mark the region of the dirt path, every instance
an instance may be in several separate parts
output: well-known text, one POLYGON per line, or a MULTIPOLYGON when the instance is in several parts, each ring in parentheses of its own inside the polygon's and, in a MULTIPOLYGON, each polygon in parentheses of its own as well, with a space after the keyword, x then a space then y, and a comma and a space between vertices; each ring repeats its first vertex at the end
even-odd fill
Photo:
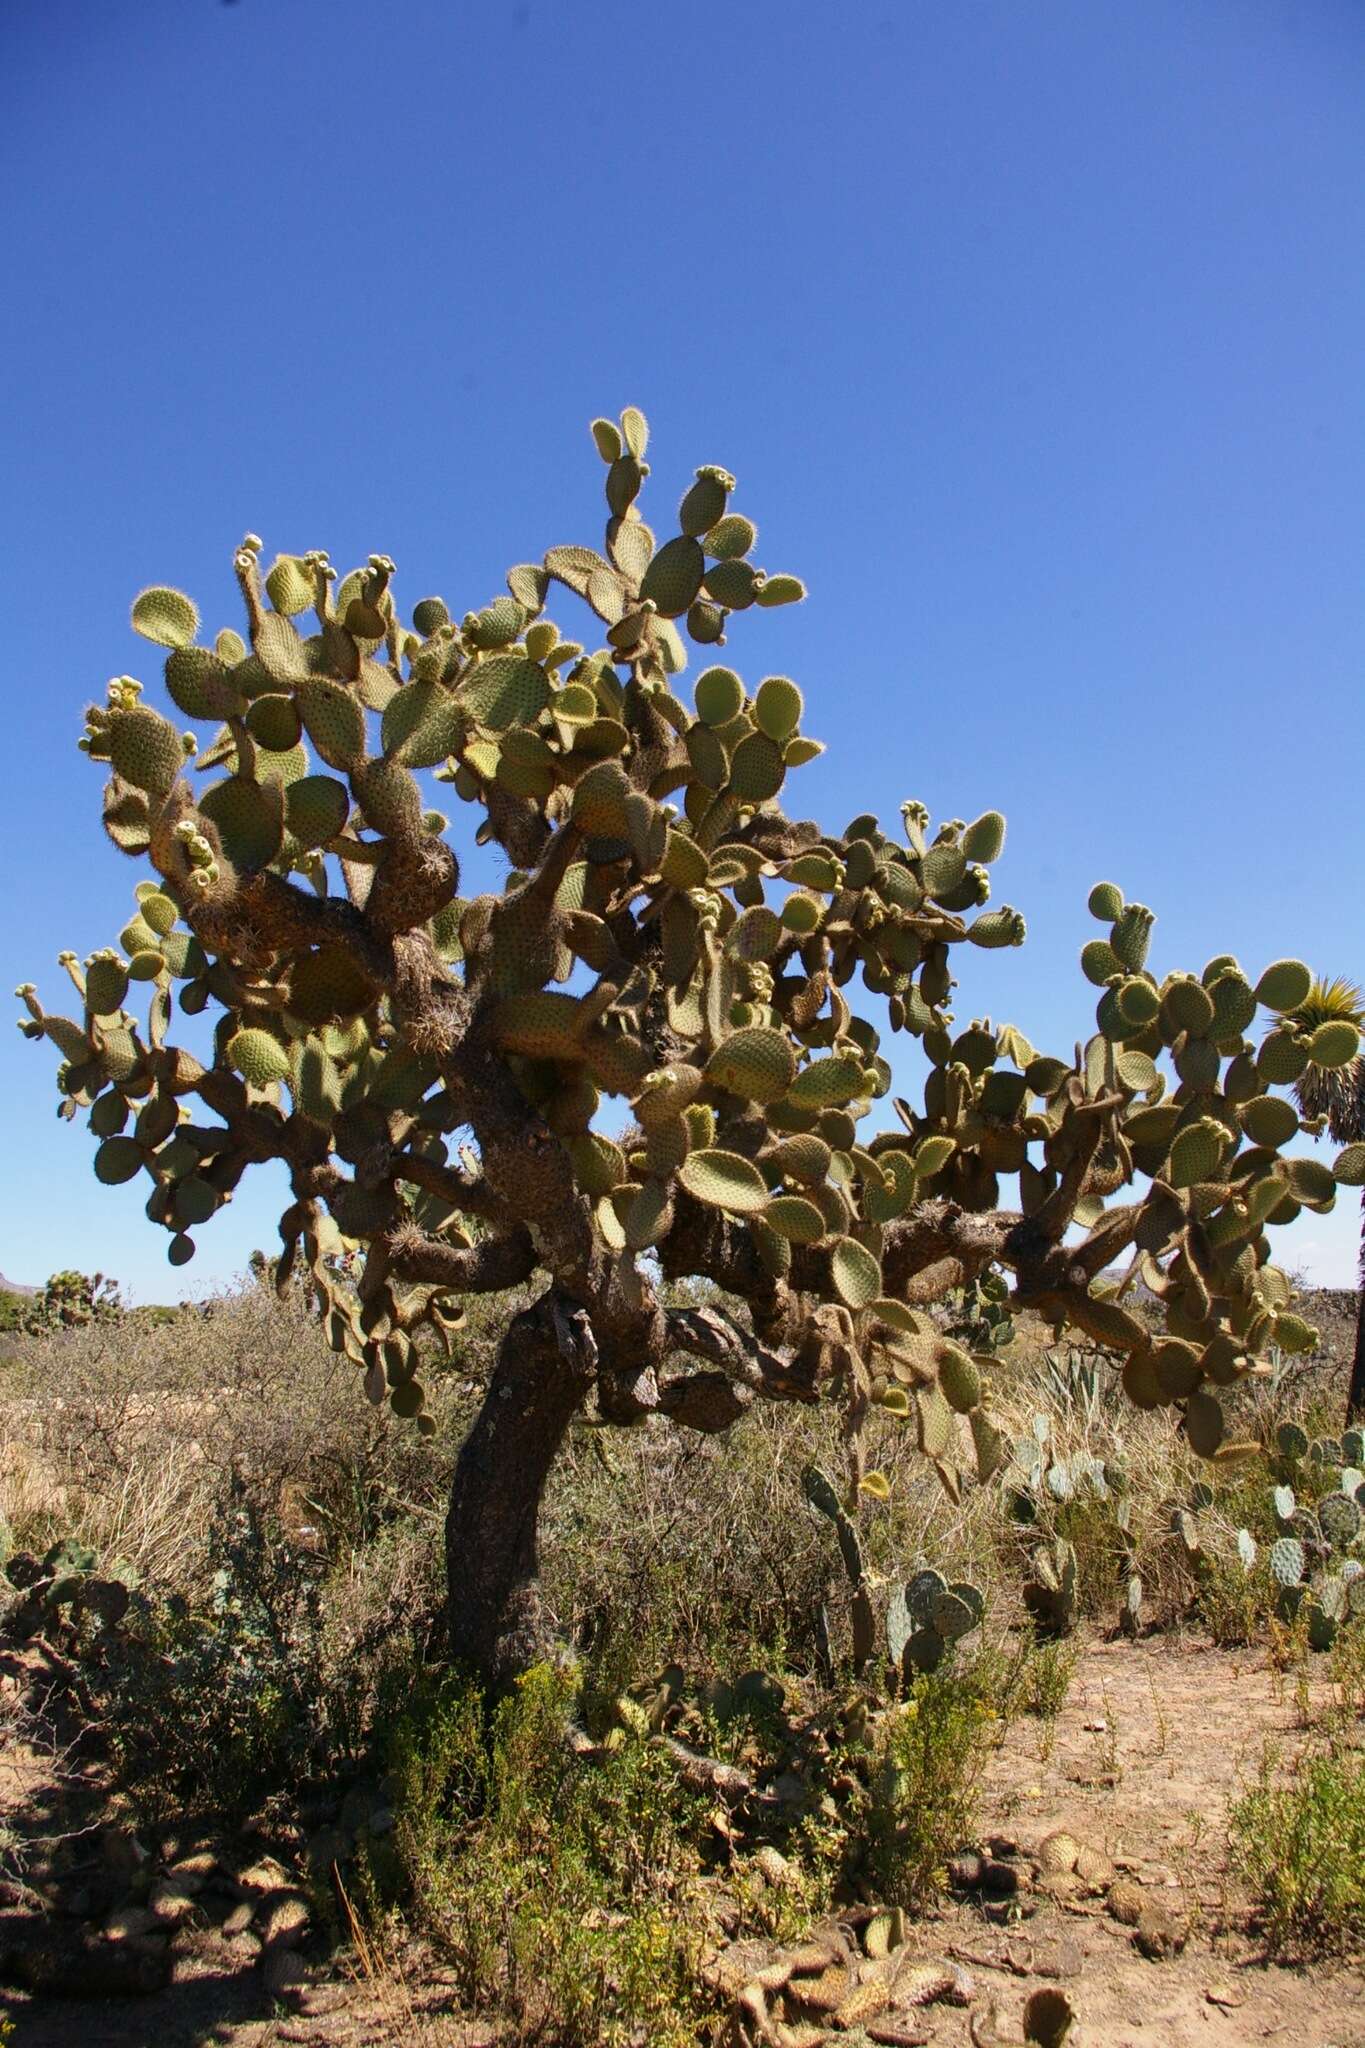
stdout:
MULTIPOLYGON (((1014 1915, 953 1901, 912 1930, 913 1949, 966 1964, 976 1991, 970 2011, 933 2005, 915 2016, 934 2048, 959 2048, 995 2001, 1002 2038, 1017 2040, 1023 2000, 1043 1982, 1063 1985, 1079 2014, 1076 2048, 1233 2048, 1269 2040, 1287 2048, 1365 2048, 1365 1972, 1341 1964, 1291 1971, 1262 1963, 1226 1867, 1227 1812, 1269 1738, 1292 1752, 1301 1738, 1292 1685, 1279 1681, 1263 1654, 1179 1647, 1163 1640, 1090 1644, 1082 1653, 1067 1701, 1052 1726, 1028 1720, 1013 1727, 985 1778, 983 1826, 1031 1850, 1052 1828, 1067 1827, 1189 1918, 1190 1935, 1183 1953, 1158 1962, 1141 1955, 1130 1932, 1090 1899, 1027 1898, 1014 1915)), ((261 1973, 207 1940, 176 1963, 176 1981, 154 1995, 113 2001, 0 1998, 14 2026, 13 2048, 147 2048, 267 2048, 296 2043, 328 2048, 485 2048, 494 2036, 459 2021, 450 1989, 433 1973, 384 1974, 358 1985, 333 1978, 271 1992, 261 1973)))
MULTIPOLYGON (((985 1820, 1030 1847, 1059 1826, 1098 1848, 1190 1917, 1191 1934, 1183 1955, 1150 1962, 1097 1902, 1050 1903, 1015 1929, 989 1928, 967 1908, 951 1908, 942 1924, 957 1947, 1006 1967, 979 1967, 978 1980, 998 1999, 1002 2024, 1014 2032, 1024 1998, 1041 1978, 1064 1985, 1092 2048, 1210 2048, 1273 2040, 1288 2048, 1360 2048, 1365 2042, 1365 1972, 1340 1965, 1289 1971, 1266 1964, 1246 1930, 1246 1907, 1227 1871, 1227 1818, 1268 1739, 1291 1755, 1302 1740, 1291 1685, 1278 1678, 1263 1652, 1176 1648, 1165 1637, 1148 1643, 1094 1643, 1086 1649, 1048 1744, 1043 1724, 1030 1721, 1014 1727, 987 1774, 985 1820), (1032 1961, 1033 1975, 1015 1981, 1008 1965, 1032 1961)), ((965 2016, 951 2025, 944 2016, 932 2037, 945 2045, 967 2039, 965 2016)))

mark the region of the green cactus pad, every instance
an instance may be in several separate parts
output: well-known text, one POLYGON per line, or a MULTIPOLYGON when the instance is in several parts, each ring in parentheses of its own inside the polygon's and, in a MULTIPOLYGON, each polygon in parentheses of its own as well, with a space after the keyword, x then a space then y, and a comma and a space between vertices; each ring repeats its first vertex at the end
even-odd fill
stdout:
POLYGON ((1281 1537, 1271 1546, 1268 1559, 1269 1568, 1273 1577, 1281 1587, 1296 1587, 1302 1582, 1306 1563, 1306 1553, 1303 1544, 1295 1538, 1281 1537))
POLYGON ((1080 962, 1083 973, 1093 984, 1103 987, 1114 976, 1122 973, 1122 965, 1108 940, 1096 939, 1088 942, 1082 949, 1080 962))
POLYGON ((1277 1150, 1290 1141, 1298 1131, 1299 1119, 1292 1105, 1283 1098, 1266 1095, 1258 1095, 1240 1104, 1237 1114, 1243 1129, 1255 1145, 1277 1150))
POLYGON ((227 1055, 232 1065, 249 1084, 262 1089, 287 1079, 289 1074, 289 1060, 284 1047, 269 1033, 261 1029, 249 1027, 236 1033, 228 1042, 227 1055))
POLYGON ((513 726, 531 724, 551 700, 549 679, 543 667, 520 653, 494 654, 478 663, 462 684, 457 701, 472 719, 493 731, 504 731, 513 726))
POLYGON ((976 1627, 978 1618, 972 1607, 950 1589, 936 1595, 931 1604, 929 1619, 933 1632, 947 1642, 955 1641, 969 1633, 976 1627))
POLYGON ((956 1139, 944 1134, 929 1134, 916 1145, 913 1158, 917 1179, 929 1179, 942 1170, 957 1149, 956 1139))
POLYGON ((1284 1182, 1293 1198, 1300 1203, 1315 1207, 1330 1207, 1335 1193, 1335 1181, 1331 1171, 1321 1161, 1308 1157, 1281 1158, 1276 1163, 1275 1172, 1284 1182))
POLYGON ((1152 912, 1141 905, 1127 904, 1115 921, 1111 933, 1111 945, 1121 965, 1132 973, 1144 967, 1154 918, 1152 912))
POLYGON ((117 775, 154 798, 164 796, 184 767, 186 758, 183 738, 170 722, 146 706, 111 712, 107 729, 110 761, 117 775))
POLYGON ((120 1136, 110 1136, 98 1147, 94 1160, 94 1169, 97 1179, 108 1185, 117 1185, 135 1178, 145 1162, 144 1148, 131 1138, 120 1136))
POLYGON ((235 774, 214 784, 199 796, 199 810, 217 829, 226 853, 235 866, 253 873, 267 866, 278 856, 284 837, 284 800, 282 786, 273 780, 261 783, 235 774))
POLYGON ((668 542, 652 557, 640 583, 641 601, 652 601, 661 615, 670 619, 682 616, 696 599, 705 573, 705 559, 700 541, 684 534, 668 542))
POLYGON ((910 1619, 916 1627, 928 1627, 934 1601, 948 1592, 947 1580, 934 1569, 925 1569, 914 1574, 904 1587, 904 1599, 910 1619))
POLYGON ((366 752, 366 734, 364 710, 358 700, 343 686, 323 678, 309 678, 298 685, 295 698, 299 715, 316 752, 330 766, 350 771, 358 766, 366 752))
POLYGON ((787 574, 777 574, 764 577, 756 588, 756 601, 760 607, 767 609, 802 601, 807 594, 804 582, 797 577, 787 574))
POLYGON ((1281 1350, 1291 1355, 1311 1353, 1317 1346, 1319 1335, 1317 1328, 1298 1315, 1288 1312, 1281 1312, 1276 1315, 1274 1323, 1274 1337, 1281 1350))
POLYGON ((695 700, 697 715, 707 727, 717 727, 725 725, 737 716, 744 704, 744 687, 735 671, 722 667, 710 667, 699 676, 695 688, 695 700))
POLYGON ((550 990, 507 997, 495 1007, 490 1026, 494 1041, 502 1050, 532 1057, 564 1061, 573 1059, 589 1020, 582 1002, 572 995, 550 990))
POLYGON ((704 540, 705 554, 717 559, 734 559, 747 555, 757 540, 757 530, 753 523, 742 515, 730 513, 724 516, 706 533, 704 540))
POLYGON ((987 949, 1022 946, 1027 935, 1026 921, 1021 913, 1006 904, 977 917, 966 933, 972 943, 987 949))
POLYGON ((949 1405, 957 1414, 968 1414, 978 1406, 981 1398, 981 1381, 979 1369, 970 1354, 952 1340, 944 1340, 936 1347, 935 1354, 939 1384, 949 1405))
POLYGON ((1231 971, 1218 976, 1208 987, 1214 1004, 1214 1018, 1209 1034, 1220 1043, 1237 1042, 1255 1019, 1256 998, 1249 984, 1239 972, 1231 971))
POLYGON ((837 1108, 856 1100, 864 1091, 864 1071, 861 1061, 847 1054, 837 1054, 814 1061, 798 1074, 788 1093, 788 1099, 796 1106, 807 1109, 830 1107, 837 1108))
POLYGON ((1186 1405, 1185 1418, 1186 1433, 1192 1449, 1202 1458, 1212 1459, 1223 1441, 1226 1425, 1222 1407, 1215 1396, 1205 1391, 1200 1390, 1191 1395, 1186 1405))
POLYGON ((803 696, 797 685, 785 677, 769 676, 760 683, 754 702, 754 715, 762 732, 775 742, 782 744, 789 740, 798 729, 803 709, 803 696))
POLYGON ((1256 1000, 1265 1008, 1281 1014, 1295 1009, 1306 1000, 1312 985, 1312 975, 1307 966, 1298 960, 1286 959, 1274 962, 1266 968, 1255 986, 1256 1000))
POLYGON ((1291 1027, 1281 1027, 1268 1033, 1256 1055, 1256 1069, 1262 1083, 1268 1085, 1289 1085, 1301 1077, 1308 1065, 1307 1045, 1291 1027))
POLYGON ((317 1028, 333 1020, 357 1016, 375 1001, 378 991, 348 949, 338 944, 325 944, 316 950, 296 957, 289 979, 289 1008, 292 1015, 317 1028))
POLYGON ((1002 814, 996 811, 986 811, 966 828, 961 841, 962 851, 968 860, 989 865, 999 858, 1005 844, 1006 822, 1002 814))
POLYGON ((785 778, 786 768, 781 747, 764 732, 752 732, 740 741, 730 761, 729 785, 734 795, 744 803, 757 804, 769 800, 778 793, 785 778))
POLYGON ((728 499, 728 491, 720 473, 713 469, 699 470, 694 482, 684 495, 679 507, 679 526, 682 534, 699 539, 723 517, 728 499))
POLYGON ((324 846, 343 830, 350 808, 350 797, 345 785, 331 777, 311 774, 289 784, 285 792, 285 817, 288 830, 302 848, 318 848, 324 846))
POLYGON ((1354 1541, 1362 1526, 1361 1510, 1355 1498, 1344 1492, 1328 1495, 1318 1503, 1317 1514, 1319 1527, 1324 1541, 1334 1548, 1345 1549, 1354 1541))
POLYGON ((842 1502, 835 1487, 820 1467, 812 1464, 804 1468, 801 1477, 801 1485, 806 1498, 811 1505, 831 1520, 836 1520, 843 1512, 842 1502))
POLYGON ((746 1027, 727 1036, 712 1055, 704 1071, 708 1083, 765 1105, 786 1094, 796 1076, 796 1056, 783 1033, 766 1027, 746 1027))
POLYGON ((1184 1188, 1209 1179, 1217 1172, 1226 1139, 1226 1133, 1222 1125, 1209 1118, 1201 1118, 1178 1133, 1171 1146, 1167 1177, 1172 1188, 1184 1188))
POLYGON ((135 631, 148 640, 171 648, 186 647, 193 641, 199 625, 198 609, 190 598, 178 590, 164 587, 150 587, 137 594, 131 609, 131 622, 135 631))
POLYGON ((786 1195, 771 1199, 764 1212, 764 1219, 768 1226, 793 1243, 806 1244, 816 1243, 825 1233, 826 1227, 822 1212, 815 1204, 800 1196, 786 1195))
POLYGON ((1307 1047, 1309 1061, 1316 1067, 1329 1071, 1335 1071, 1347 1066, 1356 1056, 1360 1047, 1360 1032, 1353 1023, 1344 1018, 1328 1020, 1318 1025, 1308 1038, 1307 1047))
POLYGON ((1212 998, 1200 982, 1189 976, 1176 976, 1169 981, 1161 998, 1160 1013, 1164 1031, 1173 1039, 1183 1032, 1199 1038, 1212 1027, 1215 1013, 1212 998))
POLYGON ((86 1006, 93 1016, 108 1016, 120 1010, 128 989, 128 976, 126 968, 115 958, 95 958, 88 964, 86 972, 86 1006))
POLYGON ((210 651, 196 647, 175 648, 166 661, 165 676, 167 691, 172 701, 185 716, 197 719, 224 718, 241 708, 242 698, 229 667, 210 651))
POLYGON ((308 610, 315 603, 315 581, 309 566, 299 557, 280 554, 276 559, 265 579, 265 586, 271 602, 277 612, 293 616, 308 610))
POLYGON ((784 1177, 808 1186, 820 1186, 828 1176, 832 1157, 830 1145, 816 1134, 803 1134, 782 1139, 770 1156, 776 1171, 784 1177))
POLYGON ((1142 1029, 1156 1020, 1160 1007, 1160 996, 1150 982, 1140 977, 1131 977, 1120 985, 1116 993, 1119 1012, 1124 1023, 1136 1030, 1142 1029))
POLYGON ((297 704, 291 696, 280 693, 267 693, 254 700, 246 712, 247 728, 254 740, 267 751, 286 752, 298 744, 303 729, 297 704))
POLYGON ((882 1293, 882 1277, 880 1265, 873 1253, 855 1239, 843 1236, 833 1245, 830 1255, 830 1270, 835 1287, 842 1300, 853 1310, 864 1308, 882 1293))
POLYGON ((1155 1086, 1157 1079, 1157 1068, 1149 1055, 1135 1050, 1125 1050, 1117 1055, 1115 1062, 1116 1074, 1123 1087, 1134 1092, 1146 1092, 1155 1086))
POLYGON ((420 788, 412 774, 397 762, 375 758, 352 773, 352 790, 370 827, 387 837, 416 837, 421 831, 424 807, 420 788))
POLYGON ((767 1185, 757 1167, 741 1156, 724 1150, 709 1148, 691 1153, 679 1172, 680 1184, 698 1201, 739 1214, 755 1214, 764 1209, 768 1199, 767 1185))

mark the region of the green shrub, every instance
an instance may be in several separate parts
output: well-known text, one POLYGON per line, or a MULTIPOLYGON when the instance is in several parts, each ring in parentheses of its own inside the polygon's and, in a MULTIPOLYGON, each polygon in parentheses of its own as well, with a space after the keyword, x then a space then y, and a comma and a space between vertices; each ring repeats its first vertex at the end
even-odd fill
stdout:
MULTIPOLYGON (((405 1688, 414 1656, 412 1619, 393 1596, 361 1628, 339 1631, 339 1594, 325 1557, 289 1541, 280 1528, 263 1525, 244 1498, 209 1531, 209 1585, 201 1598, 141 1590, 91 1673, 117 1781, 142 1811, 155 1818, 191 1811, 231 1816, 250 1811, 285 1791, 294 1798, 311 1783, 344 1778, 357 1770, 367 1754, 378 1702, 405 1688)), ((381 1586, 382 1539, 376 1542, 374 1586, 381 1586)))
POLYGON ((947 1857, 971 1839, 976 1817, 982 1763, 995 1737, 1000 1701, 999 1672, 992 1659, 982 1658, 970 1666, 942 1668, 919 1679, 899 1711, 888 1714, 879 1737, 867 1825, 870 1870, 878 1899, 913 1910, 922 1909, 941 1886, 947 1857))
POLYGON ((518 2040, 577 2048, 647 2039, 661 2048, 691 2048, 706 2010, 697 1991, 699 1928, 683 1909, 697 1869, 705 1806, 681 1787, 665 1753, 644 1741, 627 1741, 590 1767, 574 1756, 565 1740, 575 1682, 565 1672, 537 1666, 491 1711, 477 1689, 449 1675, 424 1686, 393 1732, 389 1752, 396 1785, 395 1867, 379 1875, 379 1888, 399 1880, 419 1923, 452 1965, 464 1998, 513 2021, 518 2040))
POLYGON ((1264 1752, 1256 1783, 1234 1807, 1230 1819, 1233 1862, 1250 1885, 1267 1941, 1274 1952, 1291 1956, 1353 1948, 1365 1939, 1365 1755, 1332 1738, 1321 1751, 1297 1759, 1287 1782, 1279 1778, 1280 1757, 1273 1749, 1264 1752))

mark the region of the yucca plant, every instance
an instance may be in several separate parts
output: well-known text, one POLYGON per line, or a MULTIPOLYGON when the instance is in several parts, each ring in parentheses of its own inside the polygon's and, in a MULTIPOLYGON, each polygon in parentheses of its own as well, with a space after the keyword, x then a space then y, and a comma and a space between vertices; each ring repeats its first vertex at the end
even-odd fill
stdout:
MULTIPOLYGON (((995 1352, 976 1357, 941 1332, 929 1308, 993 1269, 1008 1273, 1016 1303, 1119 1354, 1130 1400, 1179 1408, 1192 1445, 1211 1460, 1234 1458, 1219 1392, 1259 1369, 1267 1345, 1311 1346, 1265 1232, 1365 1179, 1365 1147, 1348 1148, 1334 1168, 1280 1151, 1299 1121, 1277 1088, 1356 1054, 1352 1025, 1297 1026, 1312 976, 1290 957, 1249 978, 1229 954, 1160 979, 1146 966, 1154 913, 1104 881, 1088 897, 1100 930, 1080 955, 1098 998, 1094 1028, 1070 1058, 1041 1054, 1015 1026, 953 1016, 954 949, 1019 946, 1023 916, 987 902, 1006 827, 998 812, 940 822, 911 798, 890 832, 868 811, 835 831, 783 811, 789 778, 819 754, 796 683, 772 674, 749 686, 718 650, 805 589, 753 561, 757 535, 724 468, 697 469, 661 541, 638 514, 648 427, 633 407, 592 427, 608 500, 602 549, 572 543, 509 571, 506 593, 462 614, 433 596, 400 613, 392 559, 379 553, 340 580, 321 550, 262 563, 254 534, 233 555, 245 625, 201 640, 198 606, 161 585, 137 596, 132 625, 166 650, 165 690, 187 733, 121 675, 86 713, 82 750, 108 769, 103 825, 120 851, 150 868, 116 947, 64 958, 78 1014, 50 1015, 25 983, 22 1030, 58 1048, 62 1116, 87 1115, 102 1182, 150 1181, 147 1210, 177 1266, 249 1171, 272 1162, 288 1176, 277 1284, 303 1266, 331 1345, 354 1361, 366 1398, 431 1431, 424 1392, 468 1295, 522 1289, 454 1477, 446 1531, 451 1653, 498 1677, 542 1655, 553 1629, 539 1593, 536 1527, 544 1479, 572 1419, 724 1432, 758 1399, 840 1402, 849 1454, 844 1512, 887 1490, 874 1453, 882 1430, 908 1430, 951 1494, 1002 1454, 989 1406, 995 1352), (433 772, 504 861, 499 884, 464 896, 450 822, 417 776, 433 772), (887 1044, 908 1033, 928 1057, 921 1098, 893 1098, 887 1044), (744 1310, 679 1305, 663 1284, 700 1276, 744 1310), (1124 1303, 1139 1279, 1164 1305, 1163 1339, 1124 1303), (176 1012, 215 1018, 197 1053, 170 1040, 176 1012), (597 646, 569 637, 547 607, 576 602, 597 646), (685 700, 689 642, 703 665, 685 700), (860 981, 879 1021, 854 1007, 860 981)), ((876 592, 841 604, 861 659, 876 646, 876 592)), ((915 714, 901 699, 883 731, 873 707, 845 735, 859 747, 883 744, 915 714)))
MULTIPOLYGON (((1358 1051, 1345 1065, 1329 1069, 1311 1063, 1293 1087, 1302 1116, 1312 1119, 1323 1118, 1330 1138, 1339 1146, 1351 1146, 1365 1140, 1365 1060, 1358 1051)), ((1307 998, 1294 1012, 1295 1023, 1311 1037, 1322 1027, 1347 1026, 1359 1033, 1365 1026, 1365 999, 1359 986, 1337 976, 1330 980, 1314 979, 1307 998)), ((1356 1336, 1346 1409, 1347 1424, 1365 1419, 1365 1201, 1363 1197, 1356 1336)))

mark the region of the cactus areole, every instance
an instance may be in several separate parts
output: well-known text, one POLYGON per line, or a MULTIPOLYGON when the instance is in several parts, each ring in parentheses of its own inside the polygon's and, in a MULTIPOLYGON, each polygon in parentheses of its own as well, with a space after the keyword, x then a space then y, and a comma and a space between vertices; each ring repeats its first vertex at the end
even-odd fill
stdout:
POLYGON ((82 750, 107 768, 104 827, 146 874, 116 947, 62 960, 78 993, 73 1015, 49 1014, 26 983, 22 1029, 57 1046, 62 1116, 87 1116, 100 1180, 149 1179, 148 1218, 168 1232, 173 1265, 254 1164, 278 1160, 291 1180, 276 1281, 306 1276, 331 1346, 354 1361, 363 1396, 430 1431, 423 1396, 471 1294, 525 1287, 455 1473, 447 1527, 451 1653, 494 1676, 520 1667, 553 1631, 537 1586, 536 1517, 544 1479, 572 1418, 724 1432, 757 1400, 838 1401, 847 1415, 849 1510, 886 1487, 865 1465, 879 1430, 908 1428, 950 1492, 1000 1461, 989 1368, 944 1340, 926 1312, 947 1291, 992 1271, 1009 1275, 1015 1301, 1114 1350, 1134 1403, 1177 1408, 1202 1454, 1232 1458, 1220 1399, 1267 1350, 1310 1343, 1266 1232, 1365 1178, 1365 1147, 1326 1165, 1284 1152, 1300 1120, 1275 1089, 1354 1054, 1351 1028, 1320 1044, 1292 1022, 1310 976, 1290 958, 1249 979, 1231 956, 1159 981, 1146 966, 1152 914, 1103 882, 1089 900, 1100 927, 1080 963, 1099 994, 1095 1027, 1070 1059, 1042 1055, 1014 1028, 952 1018, 954 948, 1020 945, 1023 917, 988 902, 1004 819, 933 822, 917 800, 886 830, 869 814, 836 831, 788 815, 788 783, 822 748, 805 733, 802 691, 781 675, 748 682, 720 658, 731 619, 801 599, 800 581, 755 566, 756 527, 732 508, 733 477, 701 468, 662 540, 637 512, 648 429, 631 409, 592 426, 610 509, 602 549, 566 544, 508 573, 506 594, 456 619, 438 597, 402 612, 385 555, 338 579, 325 554, 280 555, 266 572, 253 534, 234 556, 245 626, 202 639, 196 604, 165 587, 138 596, 132 624, 163 648, 172 722, 122 676, 87 714, 82 750), (506 863, 500 891, 463 895, 453 830, 418 777, 444 783, 506 863), (930 1061, 922 1101, 893 1098, 887 1040, 914 1036, 930 1061), (672 1307, 665 1282, 709 1280, 731 1306, 672 1307), (204 1019, 199 1056, 171 1042, 176 1010, 204 1019), (1165 1304, 1159 1339, 1131 1304, 1137 1281, 1165 1304))

